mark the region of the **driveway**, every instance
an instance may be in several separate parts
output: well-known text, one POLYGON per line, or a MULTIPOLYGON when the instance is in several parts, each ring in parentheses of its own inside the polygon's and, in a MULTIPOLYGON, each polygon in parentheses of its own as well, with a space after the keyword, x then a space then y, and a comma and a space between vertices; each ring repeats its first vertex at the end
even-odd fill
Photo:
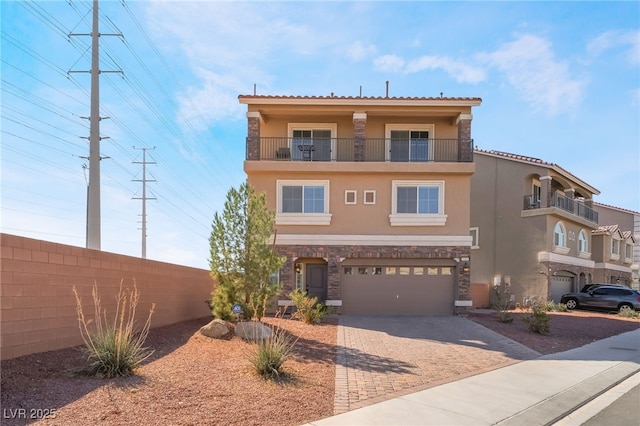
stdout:
POLYGON ((333 413, 338 414, 400 396, 495 369, 521 361, 539 357, 539 353, 465 318, 456 316, 436 317, 420 317, 340 316, 337 342, 336 383, 333 413))

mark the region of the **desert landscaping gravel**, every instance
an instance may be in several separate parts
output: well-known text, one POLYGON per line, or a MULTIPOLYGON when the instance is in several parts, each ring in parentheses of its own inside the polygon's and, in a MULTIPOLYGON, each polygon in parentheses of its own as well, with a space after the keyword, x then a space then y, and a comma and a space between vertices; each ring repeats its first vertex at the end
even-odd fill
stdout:
MULTIPOLYGON (((246 353, 253 345, 236 337, 219 340, 207 338, 199 333, 199 328, 209 322, 210 318, 188 321, 151 330, 147 344, 156 351, 132 377, 113 379, 73 376, 69 371, 83 364, 83 356, 78 347, 30 355, 1 362, 1 401, 4 425, 36 424, 75 425, 99 424, 104 425, 134 424, 139 425, 299 425, 332 415, 334 408, 337 318, 325 318, 322 325, 308 325, 299 321, 268 318, 264 322, 277 323, 297 339, 293 358, 284 364, 284 374, 275 381, 266 380, 257 375, 248 361, 246 353)), ((552 313, 550 334, 543 336, 528 332, 521 320, 523 312, 514 312, 514 321, 510 324, 499 323, 496 313, 469 314, 469 319, 544 354, 567 350, 607 337, 640 328, 640 321, 605 313, 575 311, 567 313, 552 313)))

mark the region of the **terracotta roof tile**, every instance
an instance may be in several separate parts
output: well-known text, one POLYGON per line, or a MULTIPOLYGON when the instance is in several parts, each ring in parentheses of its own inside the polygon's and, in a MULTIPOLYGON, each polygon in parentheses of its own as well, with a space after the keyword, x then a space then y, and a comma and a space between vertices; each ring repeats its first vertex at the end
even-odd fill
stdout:
POLYGON ((483 150, 476 147, 475 150, 476 152, 485 153, 489 154, 503 157, 513 159, 530 162, 530 163, 541 164, 549 166, 553 166, 560 167, 554 163, 547 162, 538 158, 532 157, 516 154, 500 151, 492 150, 483 150))
POLYGON ((330 99, 353 100, 414 100, 418 101, 435 100, 453 100, 476 101, 481 101, 481 98, 473 97, 388 97, 380 96, 376 97, 358 96, 298 96, 276 95, 239 95, 238 99, 249 98, 265 99, 296 100, 315 100, 330 99))
POLYGON ((597 234, 614 233, 619 230, 619 226, 617 224, 615 225, 606 225, 600 226, 596 229, 592 231, 593 234, 597 234))

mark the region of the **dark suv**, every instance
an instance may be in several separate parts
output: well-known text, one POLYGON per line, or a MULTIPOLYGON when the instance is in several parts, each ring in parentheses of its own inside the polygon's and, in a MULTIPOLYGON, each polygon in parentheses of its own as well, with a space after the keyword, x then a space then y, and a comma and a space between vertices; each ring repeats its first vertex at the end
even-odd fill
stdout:
POLYGON ((606 285, 602 284, 589 288, 587 292, 583 292, 564 294, 561 298, 561 303, 566 304, 568 309, 583 308, 589 308, 613 310, 621 311, 634 309, 633 310, 640 311, 640 292, 625 286, 619 285, 606 285))
POLYGON ((596 283, 591 283, 593 284, 588 284, 584 285, 580 291, 582 293, 587 293, 588 291, 600 286, 613 286, 617 287, 628 288, 628 287, 622 284, 616 284, 596 283))

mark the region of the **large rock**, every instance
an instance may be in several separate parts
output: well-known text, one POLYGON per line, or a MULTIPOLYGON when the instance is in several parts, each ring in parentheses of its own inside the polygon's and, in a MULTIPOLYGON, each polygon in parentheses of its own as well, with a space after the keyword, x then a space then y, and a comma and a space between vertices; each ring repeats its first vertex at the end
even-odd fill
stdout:
POLYGON ((254 321, 248 321, 246 322, 240 322, 235 325, 235 334, 239 337, 245 340, 252 341, 261 341, 270 338, 272 334, 272 329, 260 322, 254 321))
POLYGON ((231 329, 225 321, 217 319, 214 319, 208 324, 200 328, 200 333, 208 337, 219 339, 226 337, 231 331, 231 329))

